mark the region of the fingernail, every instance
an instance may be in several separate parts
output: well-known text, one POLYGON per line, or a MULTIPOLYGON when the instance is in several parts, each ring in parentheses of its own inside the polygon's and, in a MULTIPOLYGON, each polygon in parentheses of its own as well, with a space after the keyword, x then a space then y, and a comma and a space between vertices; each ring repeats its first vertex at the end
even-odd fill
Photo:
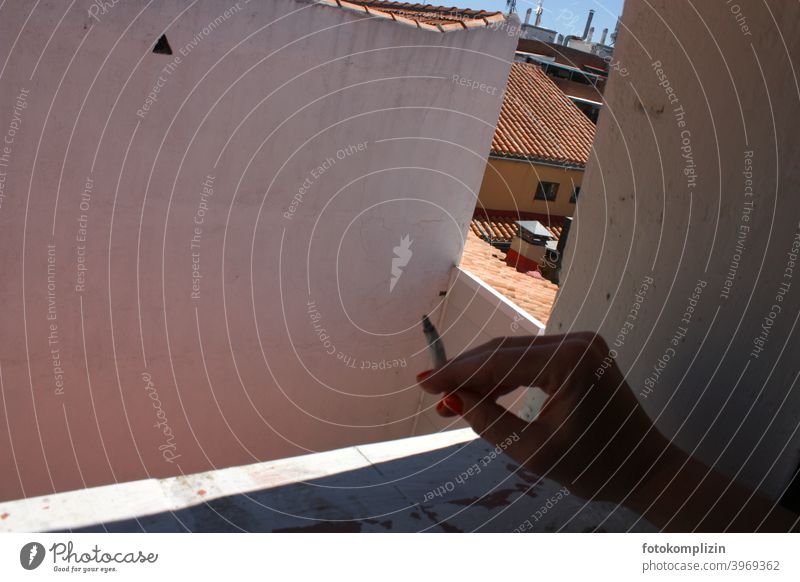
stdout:
POLYGON ((433 370, 427 370, 417 374, 416 377, 417 382, 421 382, 425 379, 432 374, 433 370))
POLYGON ((460 416, 463 415, 464 406, 462 401, 460 397, 454 394, 449 394, 443 398, 441 402, 446 407, 454 413, 460 416))
POLYGON ((447 408, 443 400, 437 401, 436 410, 440 416, 447 417, 457 416, 453 411, 447 408))

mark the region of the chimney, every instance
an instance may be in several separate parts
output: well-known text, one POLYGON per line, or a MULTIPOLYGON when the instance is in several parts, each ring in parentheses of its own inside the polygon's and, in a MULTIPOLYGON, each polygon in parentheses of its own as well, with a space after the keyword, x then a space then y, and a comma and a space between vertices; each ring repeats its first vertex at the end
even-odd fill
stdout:
POLYGON ((557 248, 559 254, 559 258, 563 258, 564 253, 566 246, 568 237, 573 220, 573 217, 565 217, 558 243, 557 248))
POLYGON ((601 37, 599 42, 601 45, 605 45, 606 40, 608 32, 608 28, 604 28, 602 32, 601 37))
POLYGON ((587 43, 591 43, 592 41, 593 36, 594 32, 594 27, 590 27, 586 40, 587 43))
POLYGON ((556 44, 561 45, 563 45, 565 40, 564 35, 559 33, 557 37, 556 44))
POLYGON ((543 10, 542 5, 542 0, 539 0, 537 5, 536 12, 535 27, 540 27, 543 10))
POLYGON ((588 17, 586 23, 584 32, 582 37, 582 41, 586 39, 589 33, 590 28, 593 18, 594 14, 594 10, 590 8, 588 15, 588 17))
POLYGON ((526 14, 524 22, 524 25, 528 25, 529 23, 532 11, 532 8, 528 8, 526 14))

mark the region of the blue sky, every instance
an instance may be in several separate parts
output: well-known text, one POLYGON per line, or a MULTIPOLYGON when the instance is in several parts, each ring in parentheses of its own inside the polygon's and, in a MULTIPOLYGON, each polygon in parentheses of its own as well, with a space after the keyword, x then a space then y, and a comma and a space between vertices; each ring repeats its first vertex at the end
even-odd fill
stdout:
MULTIPOLYGON (((623 0, 543 0, 543 13, 541 25, 546 28, 554 29, 563 34, 582 34, 585 24, 589 9, 595 9, 593 24, 595 31, 594 40, 598 40, 603 28, 609 28, 609 32, 613 31, 617 18, 622 12, 623 0)), ((506 0, 444 0, 440 1, 426 0, 430 3, 445 5, 454 5, 465 8, 506 11, 506 0)), ((517 0, 517 13, 523 21, 528 7, 535 9, 537 0, 517 0)))

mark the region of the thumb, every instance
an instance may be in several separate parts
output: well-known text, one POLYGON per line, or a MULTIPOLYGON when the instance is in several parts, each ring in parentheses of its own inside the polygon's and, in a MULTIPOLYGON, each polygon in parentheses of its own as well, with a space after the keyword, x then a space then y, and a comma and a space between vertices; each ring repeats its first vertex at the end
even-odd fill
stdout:
POLYGON ((466 390, 460 390, 445 396, 444 405, 454 412, 461 415, 477 434, 495 446, 500 446, 511 457, 521 463, 525 463, 527 459, 524 453, 527 431, 529 423, 498 404, 491 397, 479 394, 466 390))

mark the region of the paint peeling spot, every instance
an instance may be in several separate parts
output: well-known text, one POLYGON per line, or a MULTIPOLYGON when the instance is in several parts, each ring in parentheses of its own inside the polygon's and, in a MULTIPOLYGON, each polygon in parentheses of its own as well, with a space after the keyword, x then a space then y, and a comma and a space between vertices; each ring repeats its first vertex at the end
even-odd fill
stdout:
POLYGON ((463 533, 463 531, 444 520, 440 520, 437 514, 434 510, 420 505, 420 509, 428 518, 432 520, 446 533, 463 533))
POLYGON ((388 530, 391 528, 393 522, 390 520, 379 521, 375 519, 364 519, 363 521, 370 524, 374 525, 378 525, 388 530))
POLYGON ((10 515, 10 514, 6 512, 2 514, 0 514, 0 519, 4 520, 8 518, 10 515))
POLYGON ((638 100, 635 107, 641 112, 646 114, 659 115, 664 111, 665 107, 663 103, 662 104, 646 106, 638 100))
POLYGON ((477 497, 453 500, 448 502, 457 505, 470 506, 474 505, 484 507, 489 509, 493 509, 504 506, 509 505, 509 496, 517 492, 516 488, 511 489, 502 489, 481 497, 477 497))
POLYGON ((530 486, 524 483, 517 483, 515 487, 519 492, 529 497, 534 498, 538 497, 538 494, 533 490, 537 485, 530 486))
POLYGON ((197 491, 197 495, 201 496, 205 496, 207 493, 208 492, 204 489, 200 489, 197 491))

